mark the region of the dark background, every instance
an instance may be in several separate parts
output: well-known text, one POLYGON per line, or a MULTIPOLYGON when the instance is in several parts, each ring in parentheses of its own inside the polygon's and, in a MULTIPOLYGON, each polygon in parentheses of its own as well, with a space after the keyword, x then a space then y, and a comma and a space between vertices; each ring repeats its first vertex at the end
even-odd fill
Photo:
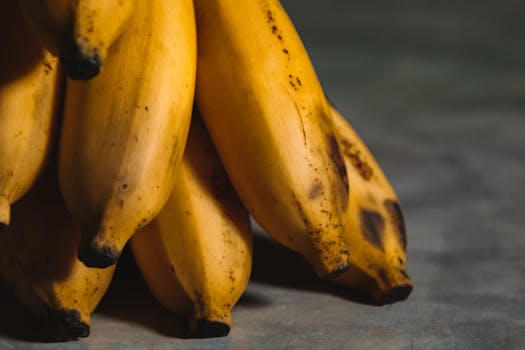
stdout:
MULTIPOLYGON (((188 340, 184 321, 162 309, 148 293, 130 259, 125 255, 111 289, 93 318, 91 338, 63 346, 73 349, 418 349, 525 349, 525 211, 523 207, 525 196, 525 3, 521 1, 487 1, 363 0, 341 1, 288 0, 283 2, 303 38, 327 94, 346 116, 376 156, 400 197, 408 228, 408 268, 416 287, 408 300, 394 305, 379 307, 357 302, 355 296, 335 290, 318 280, 298 256, 276 245, 263 234, 256 235, 253 279, 245 295, 234 312, 234 325, 228 338, 209 340, 188 340)), ((41 323, 23 310, 4 287, 0 285, 0 349, 58 349, 57 345, 37 343, 42 339, 41 323), (28 332, 28 327, 36 327, 36 332, 28 332)))

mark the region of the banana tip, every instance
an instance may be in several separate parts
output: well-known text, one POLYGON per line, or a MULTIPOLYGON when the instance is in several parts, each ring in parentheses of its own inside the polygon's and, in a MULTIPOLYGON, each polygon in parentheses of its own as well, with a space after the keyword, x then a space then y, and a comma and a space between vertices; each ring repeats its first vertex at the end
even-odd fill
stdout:
POLYGON ((93 268, 105 268, 110 266, 115 265, 118 260, 120 255, 120 251, 114 247, 106 246, 92 246, 84 247, 80 246, 78 252, 78 258, 85 266, 93 268))
POLYGON ((82 320, 79 311, 72 309, 53 309, 48 311, 48 321, 50 337, 52 341, 65 341, 76 340, 81 337, 87 337, 91 331, 89 325, 82 320))
POLYGON ((224 337, 228 335, 230 330, 230 326, 224 323, 216 321, 212 321, 205 319, 200 319, 196 321, 196 326, 195 333, 196 337, 201 338, 205 338, 224 337))
POLYGON ((60 56, 63 67, 69 77, 74 80, 79 80, 86 81, 98 75, 102 64, 102 59, 98 53, 87 54, 83 52, 77 44, 70 44, 63 47, 60 51, 60 56))
POLYGON ((8 228, 8 224, 3 222, 0 222, 0 233, 4 231, 8 228))
POLYGON ((347 271, 350 266, 349 264, 345 264, 347 265, 342 265, 331 271, 326 274, 326 279, 332 280, 337 278, 339 277, 347 271))
POLYGON ((413 288, 412 285, 408 284, 403 284, 394 287, 387 291, 383 294, 381 300, 383 304, 391 304, 397 302, 402 301, 408 298, 408 297, 411 293, 413 288))

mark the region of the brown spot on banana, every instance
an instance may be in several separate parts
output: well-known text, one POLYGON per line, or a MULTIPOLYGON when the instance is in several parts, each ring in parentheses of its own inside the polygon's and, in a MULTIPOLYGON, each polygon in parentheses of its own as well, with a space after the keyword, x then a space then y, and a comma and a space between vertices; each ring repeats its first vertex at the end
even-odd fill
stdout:
POLYGON ((48 61, 47 60, 43 60, 42 63, 46 68, 45 73, 46 71, 46 74, 50 73, 53 69, 53 68, 52 64, 48 61))
MULTIPOLYGON (((294 91, 298 91, 301 86, 302 86, 302 82, 299 77, 289 74, 288 76, 290 85, 293 89, 294 91)), ((288 54, 288 50, 284 49, 283 52, 285 51, 286 54, 288 54)), ((297 106, 296 107, 297 109, 297 106)))
POLYGON ((275 20, 274 13, 270 10, 269 5, 269 4, 265 2, 261 2, 262 6, 265 12, 267 22, 270 26, 270 29, 273 35, 275 35, 277 39, 281 42, 283 42, 283 37, 278 28, 275 24, 275 20))
MULTIPOLYGON (((319 267, 315 262, 323 261, 324 265, 334 267, 326 273, 322 276, 329 279, 337 278, 349 268, 348 259, 349 252, 345 247, 341 247, 341 241, 335 241, 331 239, 327 239, 323 234, 324 231, 319 228, 314 227, 308 218, 301 204, 297 198, 296 194, 292 192, 293 201, 297 208, 297 212, 301 221, 303 222, 306 233, 313 245, 316 255, 313 262, 310 261, 318 274, 317 268, 319 267), (334 254, 337 248, 339 248, 338 254, 334 254), (331 253, 329 257, 326 255, 327 251, 331 253)), ((293 244, 293 238, 289 236, 289 242, 293 244)), ((310 256, 304 256, 308 258, 313 258, 310 256)), ((306 252, 300 252, 304 254, 306 252)))
POLYGON ((321 182, 320 181, 316 181, 310 189, 308 193, 308 197, 313 200, 323 193, 323 187, 321 182))
POLYGON ((341 143, 341 150, 343 154, 349 161, 365 181, 369 181, 372 177, 374 173, 373 168, 363 159, 359 150, 355 148, 354 144, 347 139, 341 136, 340 145, 341 143))
POLYGON ((266 10, 266 14, 267 22, 269 23, 273 23, 274 21, 274 19, 273 14, 271 10, 266 10))
MULTIPOLYGON (((288 89, 286 89, 287 94, 289 95, 290 99, 293 103, 297 113, 297 115, 299 118, 300 126, 303 138, 304 145, 306 146, 307 144, 307 132, 306 134, 303 118, 303 116, 299 107, 297 103, 292 95, 288 89)), ((290 80, 292 76, 293 75, 289 75, 290 80)))
POLYGON ((405 278, 410 279, 410 278, 407 271, 405 270, 400 269, 399 271, 405 278))
POLYGON ((347 174, 347 170, 339 148, 338 142, 336 136, 333 134, 328 134, 327 137, 329 142, 329 146, 330 158, 335 166, 338 172, 340 178, 344 186, 346 192, 345 195, 348 195, 349 189, 349 184, 347 174))
POLYGON ((361 209, 360 216, 361 228, 361 232, 366 240, 378 248, 384 250, 382 238, 385 226, 385 221, 381 214, 375 211, 361 209))
POLYGON ((407 245, 406 227, 402 211, 400 206, 398 202, 394 200, 388 199, 384 201, 384 205, 386 209, 390 216, 393 225, 397 228, 397 232, 399 236, 399 238, 404 250, 406 251, 407 245))

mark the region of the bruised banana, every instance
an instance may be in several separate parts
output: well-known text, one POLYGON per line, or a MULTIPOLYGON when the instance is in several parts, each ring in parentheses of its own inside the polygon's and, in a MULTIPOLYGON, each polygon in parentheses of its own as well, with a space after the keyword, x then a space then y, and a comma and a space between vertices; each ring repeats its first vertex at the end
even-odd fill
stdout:
POLYGON ((26 19, 36 35, 53 54, 59 56, 66 72, 73 79, 87 80, 97 75, 107 55, 108 49, 121 33, 134 9, 136 0, 19 0, 26 19))
POLYGON ((72 340, 89 335, 90 316, 108 288, 115 268, 93 269, 85 267, 75 256, 80 236, 80 228, 67 211, 59 190, 55 171, 47 171, 44 176, 27 195, 15 204, 12 223, 5 233, 0 236, 0 272, 7 285, 11 287, 22 304, 37 314, 47 319, 51 338, 56 341, 72 340))
POLYGON ((53 144, 53 136, 57 123, 58 111, 61 100, 61 78, 56 59, 40 45, 24 22, 17 1, 1 1, 0 8, 0 32, 3 36, 2 48, 3 52, 0 56, 0 230, 10 224, 10 205, 26 193, 39 175, 47 159, 53 144))
POLYGON ((364 143, 346 120, 333 106, 332 113, 335 124, 340 145, 346 164, 349 182, 352 189, 349 194, 349 205, 346 216, 345 237, 349 246, 353 248, 350 260, 352 265, 343 275, 336 279, 336 283, 366 292, 379 304, 388 304, 406 299, 412 291, 412 282, 406 270, 406 247, 407 243, 404 220, 398 199, 388 180, 371 153, 364 143))
POLYGON ((349 254, 343 238, 343 220, 348 198, 348 185, 344 163, 338 147, 329 106, 305 49, 289 18, 277 0, 256 1, 214 0, 195 0, 198 30, 198 64, 196 96, 201 113, 226 170, 240 198, 258 223, 280 243, 302 254, 321 277, 334 278, 348 268, 349 254))
POLYGON ((231 186, 202 122, 198 116, 194 116, 186 150, 169 200, 158 216, 147 226, 131 238, 131 247, 138 265, 150 289, 160 303, 170 310, 190 318, 190 328, 197 337, 215 337, 228 335, 231 325, 231 311, 245 289, 251 272, 252 254, 252 239, 248 214, 231 186))
POLYGON ((68 81, 59 152, 59 181, 67 206, 82 228, 82 237, 79 249, 79 259, 90 267, 105 267, 115 263, 128 239, 157 215, 168 198, 174 183, 174 175, 183 153, 191 119, 196 71, 196 35, 192 0, 152 0, 138 2, 126 29, 110 51, 104 69, 99 76, 87 82, 68 81))

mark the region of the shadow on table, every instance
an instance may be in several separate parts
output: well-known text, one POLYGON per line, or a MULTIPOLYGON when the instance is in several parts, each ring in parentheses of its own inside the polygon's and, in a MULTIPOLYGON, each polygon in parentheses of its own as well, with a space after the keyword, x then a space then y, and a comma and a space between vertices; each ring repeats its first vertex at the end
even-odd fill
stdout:
MULTIPOLYGON (((147 288, 128 248, 126 248, 119 261, 116 273, 109 291, 95 313, 132 323, 139 324, 166 336, 178 338, 191 338, 186 319, 167 310, 159 303, 155 299, 147 288)), ((309 290, 334 295, 355 302, 372 305, 377 305, 365 295, 359 292, 340 287, 319 279, 300 255, 283 247, 264 234, 257 232, 254 236, 254 257, 251 281, 259 283, 293 289, 309 290)), ((273 302, 253 288, 243 295, 237 304, 242 307, 257 309, 268 305, 273 302)))
MULTIPOLYGON (((169 311, 160 304, 149 291, 132 256, 130 251, 127 247, 120 258, 116 272, 110 288, 95 313, 146 327, 166 336, 185 339, 191 337, 186 318, 169 311)), ((261 307, 267 304, 267 300, 254 293, 246 292, 239 302, 243 307, 254 308, 261 307)))
POLYGON ((149 328, 165 336, 180 338, 189 338, 190 334, 185 318, 171 312, 166 309, 159 303, 155 299, 148 289, 133 258, 129 248, 125 248, 123 252, 118 264, 115 274, 110 287, 104 298, 95 312, 96 315, 103 315, 112 318, 122 320, 128 323, 134 323, 146 328, 149 328))
POLYGON ((254 256, 253 269, 251 279, 255 282, 293 289, 307 290, 334 295, 350 301, 370 305, 378 305, 364 293, 359 291, 341 287, 324 280, 319 279, 310 266, 301 255, 282 246, 265 234, 257 231, 254 236, 253 249, 254 256))
POLYGON ((10 339, 29 342, 40 342, 38 343, 48 342, 48 332, 44 320, 34 315, 18 302, 15 296, 9 288, 0 280, 0 337, 10 339))
MULTIPOLYGON (((147 288, 128 248, 126 248, 120 258, 114 278, 106 295, 98 307, 94 314, 112 318, 139 325, 153 330, 165 336, 185 339, 190 337, 189 331, 186 319, 167 310, 159 303, 155 299, 147 288)), ((375 304, 361 293, 336 286, 319 279, 310 267, 300 255, 280 245, 266 235, 258 232, 254 236, 254 259, 251 280, 258 283, 293 289, 306 290, 334 295, 351 301, 373 305, 375 304)), ((48 342, 47 330, 45 321, 29 312, 18 302, 13 293, 0 281, 0 335, 8 338, 31 342, 48 342)), ((261 308, 272 302, 253 289, 244 294, 238 304, 244 308, 261 308)))
MULTIPOLYGON (((167 336, 182 338, 189 338, 189 332, 185 319, 166 310, 155 300, 149 292, 130 254, 126 248, 120 261, 110 288, 93 315, 102 315, 147 327, 167 336)), ((50 343, 46 320, 36 316, 19 303, 13 293, 4 283, 0 281, 0 337, 35 343, 50 343)), ((98 321, 94 318, 91 323, 98 321)))

